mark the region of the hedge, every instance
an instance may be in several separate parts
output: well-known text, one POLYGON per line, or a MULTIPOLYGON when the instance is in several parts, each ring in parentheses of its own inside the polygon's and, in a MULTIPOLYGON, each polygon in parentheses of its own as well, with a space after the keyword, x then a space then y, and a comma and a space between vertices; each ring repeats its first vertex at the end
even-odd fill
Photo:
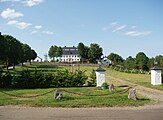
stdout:
POLYGON ((13 76, 12 77, 10 73, 1 72, 0 75, 0 87, 5 87, 22 88, 40 88, 57 87, 68 87, 83 86, 86 81, 88 77, 86 76, 84 71, 79 70, 74 72, 75 73, 70 72, 67 70, 62 71, 58 71, 54 74, 39 72, 36 70, 33 72, 32 72, 28 70, 24 70, 20 72, 21 73, 13 76))

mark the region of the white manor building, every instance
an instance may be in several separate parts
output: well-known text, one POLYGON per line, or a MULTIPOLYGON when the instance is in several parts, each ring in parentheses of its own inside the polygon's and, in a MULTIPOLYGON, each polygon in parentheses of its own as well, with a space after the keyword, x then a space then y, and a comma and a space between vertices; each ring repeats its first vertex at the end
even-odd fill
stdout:
POLYGON ((74 47, 66 47, 66 46, 62 48, 62 56, 60 60, 60 62, 71 62, 69 63, 75 62, 79 62, 81 59, 78 54, 78 50, 77 47, 73 46, 74 47))

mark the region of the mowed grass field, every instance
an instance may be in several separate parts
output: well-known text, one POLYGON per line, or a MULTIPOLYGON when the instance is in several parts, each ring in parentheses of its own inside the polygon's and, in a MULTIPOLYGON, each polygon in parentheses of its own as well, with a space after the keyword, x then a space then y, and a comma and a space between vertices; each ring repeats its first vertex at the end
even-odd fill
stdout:
MULTIPOLYGON (((137 96, 141 99, 140 100, 134 101, 135 100, 130 100, 127 98, 128 94, 128 92, 122 94, 122 93, 119 92, 124 89, 122 88, 117 88, 115 92, 111 93, 108 92, 108 90, 101 90, 101 88, 91 87, 71 87, 67 88, 61 88, 63 96, 63 99, 59 101, 58 100, 54 100, 54 91, 58 88, 36 89, 0 89, 0 105, 17 105, 38 106, 47 107, 45 106, 52 107, 109 107, 120 106, 118 107, 125 106, 140 106, 142 105, 151 103, 153 101, 140 95, 137 96), (49 94, 41 95, 44 93, 48 93, 49 94), (31 97, 33 96, 38 96, 36 97, 31 97), (70 92, 65 92, 65 91, 69 91, 70 92), (14 95, 16 96, 11 96, 14 95)), ((38 70, 36 71, 41 71, 45 73, 54 73, 58 70, 62 70, 67 69, 70 71, 80 70, 85 71, 86 75, 89 77, 90 74, 93 69, 95 70, 99 67, 97 66, 85 66, 81 65, 79 66, 77 65, 59 66, 55 63, 32 63, 32 65, 27 64, 23 67, 21 66, 17 66, 15 70, 11 70, 9 71, 13 74, 18 74, 20 71, 28 69, 28 70, 33 71, 38 70)), ((119 72, 111 69, 107 67, 103 67, 106 71, 106 76, 110 76, 132 82, 138 84, 156 89, 158 89, 163 90, 163 86, 154 86, 150 85, 150 75, 144 74, 132 74, 119 72)), ((119 81, 109 79, 106 77, 107 82, 110 83, 110 82, 116 85, 125 85, 122 83, 117 82, 119 81)))

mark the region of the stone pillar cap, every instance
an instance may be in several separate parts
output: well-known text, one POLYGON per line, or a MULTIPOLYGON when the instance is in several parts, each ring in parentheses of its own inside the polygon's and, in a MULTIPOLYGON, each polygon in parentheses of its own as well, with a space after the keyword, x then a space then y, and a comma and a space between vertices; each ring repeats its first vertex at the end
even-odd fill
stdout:
POLYGON ((105 70, 100 67, 95 70, 98 72, 103 72, 107 70, 105 70))
POLYGON ((151 70, 162 70, 160 67, 156 66, 155 66, 150 69, 151 70))

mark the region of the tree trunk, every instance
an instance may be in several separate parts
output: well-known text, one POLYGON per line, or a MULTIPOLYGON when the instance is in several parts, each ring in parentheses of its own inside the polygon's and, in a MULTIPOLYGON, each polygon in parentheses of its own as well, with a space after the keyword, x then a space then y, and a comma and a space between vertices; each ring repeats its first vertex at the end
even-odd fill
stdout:
POLYGON ((13 70, 15 70, 15 62, 13 65, 13 70))
POLYGON ((8 61, 6 59, 6 67, 8 71, 8 61))

